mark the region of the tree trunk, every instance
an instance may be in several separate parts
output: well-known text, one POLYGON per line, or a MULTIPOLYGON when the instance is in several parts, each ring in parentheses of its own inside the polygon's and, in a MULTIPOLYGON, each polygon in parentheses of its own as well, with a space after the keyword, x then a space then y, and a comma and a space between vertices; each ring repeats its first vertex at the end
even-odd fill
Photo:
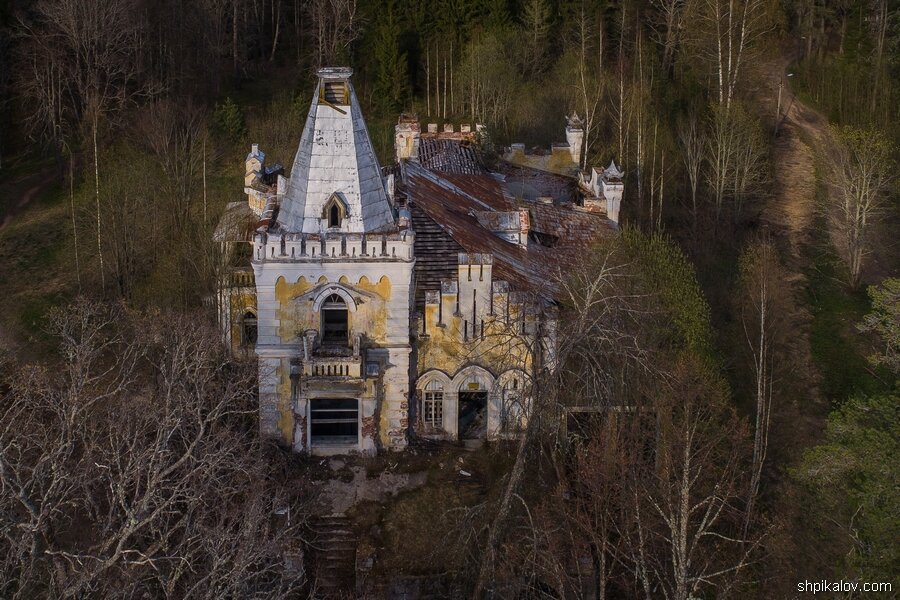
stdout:
POLYGON ((101 239, 101 211, 99 185, 99 163, 97 138, 98 120, 98 116, 94 114, 92 125, 92 133, 95 185, 96 215, 96 235, 101 281, 101 289, 105 292, 105 278, 101 239))
POLYGON ((74 156, 72 152, 69 152, 69 185, 71 213, 73 231, 74 251, 74 255, 76 271, 76 276, 80 293, 82 289, 80 275, 80 268, 78 252, 78 244, 77 227, 75 213, 74 182, 74 156))

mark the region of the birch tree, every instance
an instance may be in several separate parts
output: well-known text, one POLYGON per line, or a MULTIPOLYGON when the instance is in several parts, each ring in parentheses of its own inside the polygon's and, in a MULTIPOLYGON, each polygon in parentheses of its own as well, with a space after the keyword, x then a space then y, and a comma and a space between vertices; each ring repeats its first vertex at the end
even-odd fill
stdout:
POLYGON ((840 241, 839 249, 850 273, 848 284, 855 290, 860 284, 864 260, 870 249, 872 230, 882 218, 887 193, 896 177, 893 158, 894 147, 885 134, 878 130, 845 126, 832 130, 837 143, 832 166, 829 172, 832 188, 828 196, 829 214, 840 241))
POLYGON ((644 461, 642 468, 633 469, 625 492, 630 505, 626 552, 642 597, 687 600, 704 595, 706 590, 715 589, 718 596, 731 597, 758 544, 759 538, 749 538, 743 535, 744 515, 741 509, 746 496, 745 467, 746 427, 727 404, 720 381, 704 366, 681 358, 669 371, 669 376, 650 405, 659 422, 654 464, 644 461))
POLYGON ((696 22, 697 29, 693 40, 698 46, 699 54, 710 64, 717 103, 729 109, 735 97, 735 93, 744 75, 751 53, 755 50, 760 38, 768 31, 766 5, 763 0, 700 0, 696 12, 692 17, 696 22))
POLYGON ((785 285, 787 274, 780 262, 775 245, 770 240, 762 239, 752 243, 743 253, 740 260, 741 281, 739 295, 741 320, 746 346, 749 351, 755 403, 755 420, 753 432, 753 453, 751 463, 748 502, 746 511, 748 520, 752 517, 759 492, 767 454, 773 402, 777 392, 779 368, 784 362, 785 336, 788 330, 786 311, 789 305, 788 290, 785 285))
POLYGON ((691 198, 692 229, 696 232, 698 212, 698 190, 701 178, 701 167, 703 163, 706 147, 705 131, 699 124, 695 113, 691 113, 688 118, 678 126, 678 136, 682 157, 690 188, 691 198))

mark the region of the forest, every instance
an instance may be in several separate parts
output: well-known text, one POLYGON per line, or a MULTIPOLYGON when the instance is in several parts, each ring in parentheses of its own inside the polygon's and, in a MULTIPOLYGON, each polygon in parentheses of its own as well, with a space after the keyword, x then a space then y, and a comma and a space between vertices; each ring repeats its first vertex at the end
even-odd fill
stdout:
POLYGON ((227 266, 213 234, 228 202, 243 201, 243 160, 253 142, 281 165, 291 166, 321 66, 348 66, 381 165, 394 163, 394 128, 401 113, 416 114, 422 123, 481 123, 480 155, 493 162, 511 142, 544 148, 562 138, 566 115, 577 114, 584 124, 581 169, 615 162, 626 172, 620 235, 598 242, 577 270, 560 279, 558 364, 533 381, 533 411, 521 440, 494 444, 476 454, 422 447, 409 457, 381 456, 352 463, 369 472, 428 473, 423 487, 357 506, 354 521, 376 557, 347 598, 799 598, 812 591, 803 582, 843 581, 877 585, 868 595, 844 590, 827 597, 896 597, 900 591, 900 245, 900 0, 6 0, 0 2, 0 294, 7 298, 0 327, 0 598, 336 598, 314 567, 317 494, 349 473, 259 439, 256 365, 229 353, 216 329, 216 285, 227 266), (560 407, 600 401, 611 394, 659 420, 608 418, 574 442, 560 425, 560 407), (477 488, 447 475, 454 467, 476 474, 477 488))

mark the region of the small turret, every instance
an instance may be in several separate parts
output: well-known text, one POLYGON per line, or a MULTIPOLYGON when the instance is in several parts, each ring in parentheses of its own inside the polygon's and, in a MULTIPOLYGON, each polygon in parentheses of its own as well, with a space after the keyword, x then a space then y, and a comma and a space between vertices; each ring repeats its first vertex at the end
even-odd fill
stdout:
POLYGON ((577 164, 580 163, 584 134, 583 122, 578 116, 576 112, 570 117, 566 117, 567 124, 565 132, 567 141, 573 162, 577 164))
POLYGON ((251 186, 256 178, 262 177, 265 166, 265 153, 260 150, 258 144, 253 143, 251 147, 251 151, 247 156, 245 160, 245 186, 251 186))
POLYGON ((619 222, 619 211, 624 189, 623 179, 625 174, 618 168, 613 159, 610 164, 604 171, 601 180, 601 190, 606 201, 607 215, 610 220, 617 223, 619 222))

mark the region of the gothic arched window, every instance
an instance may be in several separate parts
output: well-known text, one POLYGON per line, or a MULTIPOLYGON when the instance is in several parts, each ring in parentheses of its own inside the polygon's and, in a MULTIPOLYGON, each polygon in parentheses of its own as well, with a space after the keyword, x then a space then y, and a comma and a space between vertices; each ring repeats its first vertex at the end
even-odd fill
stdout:
POLYGON ((337 194, 333 194, 324 207, 322 218, 327 221, 327 226, 329 229, 336 228, 340 228, 343 220, 345 217, 345 206, 337 194))
POLYGON ((322 305, 321 309, 322 331, 322 340, 323 344, 346 344, 348 337, 348 310, 347 305, 342 297, 337 294, 331 294, 322 305))
POLYGON ((258 323, 256 314, 252 311, 248 311, 242 316, 241 329, 241 345, 245 347, 256 345, 258 333, 258 323))

